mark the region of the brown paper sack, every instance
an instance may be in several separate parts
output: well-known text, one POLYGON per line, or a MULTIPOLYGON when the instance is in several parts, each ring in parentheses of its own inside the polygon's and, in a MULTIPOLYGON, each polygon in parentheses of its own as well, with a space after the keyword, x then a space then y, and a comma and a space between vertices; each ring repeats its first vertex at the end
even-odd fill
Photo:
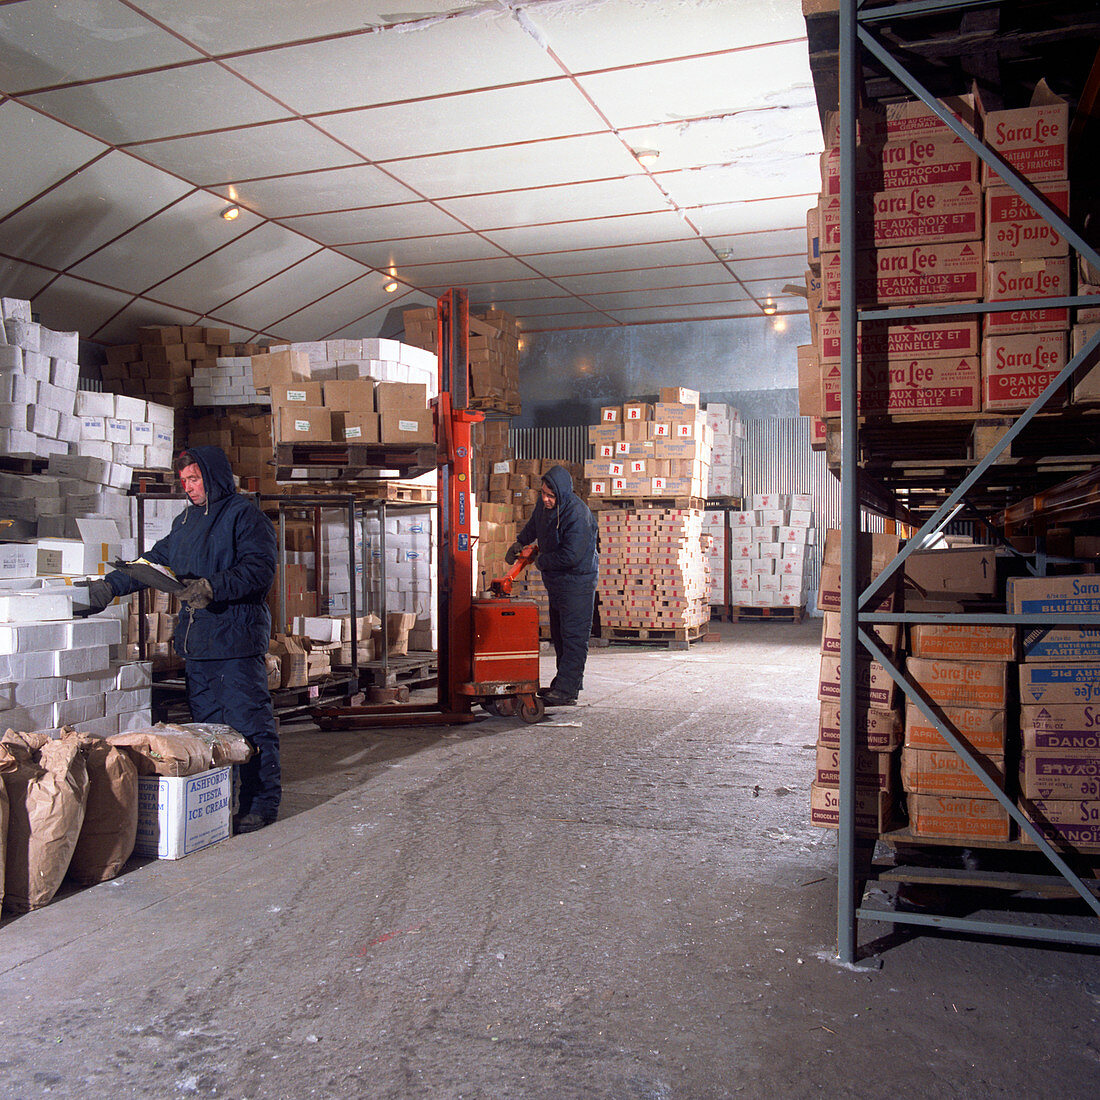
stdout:
POLYGON ((17 762, 8 747, 0 743, 0 904, 2 904, 4 892, 6 850, 9 816, 9 803, 6 785, 3 778, 4 774, 16 770, 17 762))
POLYGON ((88 795, 88 775, 77 737, 70 736, 57 740, 44 738, 40 748, 32 748, 40 739, 35 735, 12 735, 10 730, 3 738, 17 761, 17 767, 3 775, 9 800, 9 823, 7 840, 4 909, 22 913, 48 904, 63 880, 80 833, 88 795))
POLYGON ((211 747, 212 767, 217 768, 224 766, 245 763, 253 754, 253 746, 242 734, 228 725, 213 723, 158 724, 157 730, 179 730, 199 737, 211 747))
POLYGON ((84 820, 68 871, 70 879, 82 884, 93 884, 114 878, 120 873, 133 851, 136 839, 138 820, 138 778, 136 766, 125 750, 112 745, 102 738, 86 734, 78 734, 89 778, 88 800, 84 820))
POLYGON ((129 752, 141 776, 183 777, 197 774, 211 769, 213 765, 212 745, 192 733, 176 729, 164 731, 149 728, 111 736, 107 740, 113 745, 124 748, 129 752))

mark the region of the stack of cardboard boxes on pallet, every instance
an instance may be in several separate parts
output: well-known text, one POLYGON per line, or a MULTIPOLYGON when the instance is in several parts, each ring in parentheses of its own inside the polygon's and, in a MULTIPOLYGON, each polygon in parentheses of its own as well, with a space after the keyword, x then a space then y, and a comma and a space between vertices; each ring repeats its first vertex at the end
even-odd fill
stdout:
POLYGON ((711 454, 706 495, 708 499, 735 502, 743 496, 743 464, 744 424, 737 408, 726 404, 711 402, 705 406, 706 422, 711 442, 711 454))
POLYGON ((815 534, 811 494, 790 494, 766 493, 752 496, 752 509, 729 512, 729 575, 730 602, 733 608, 801 608, 805 606, 815 534))
MULTIPOLYGON (((905 306, 928 303, 999 301, 1060 297, 1071 293, 1071 268, 1066 240, 1056 233, 923 104, 913 100, 862 113, 858 121, 857 178, 858 241, 856 295, 859 306, 905 306)), ((1024 410, 1067 362, 1068 309, 1036 309, 989 313, 982 324, 965 316, 917 323, 865 322, 858 329, 860 414, 916 417, 1024 410)), ((840 197, 838 133, 835 121, 826 129, 829 146, 823 156, 823 193, 807 220, 811 269, 807 276, 813 343, 798 350, 800 403, 803 414, 826 418, 839 417, 840 385, 840 197), (820 241, 820 278, 813 268, 820 241)), ((1062 212, 1069 210, 1067 167, 1068 107, 1041 83, 1030 108, 984 112, 974 96, 957 96, 942 101, 966 128, 976 133, 1062 212)), ((1100 382, 1087 380, 1078 386, 1076 399, 1086 404, 1097 400, 1100 382)))

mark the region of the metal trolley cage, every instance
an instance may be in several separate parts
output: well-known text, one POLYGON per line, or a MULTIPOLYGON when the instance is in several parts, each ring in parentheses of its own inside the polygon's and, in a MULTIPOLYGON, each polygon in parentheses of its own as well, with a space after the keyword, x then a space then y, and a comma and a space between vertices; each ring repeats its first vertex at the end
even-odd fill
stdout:
MULTIPOLYGON (((862 593, 848 580, 858 576, 857 555, 860 509, 857 325, 859 321, 986 313, 1018 309, 1029 304, 1020 301, 859 311, 856 296, 856 118, 861 49, 866 51, 898 81, 937 114, 950 129, 1090 262, 1100 266, 1100 256, 1026 181, 957 120, 881 43, 869 26, 882 20, 973 7, 978 0, 931 0, 860 9, 856 0, 839 0, 839 65, 841 178, 841 442, 842 525, 841 667, 854 670, 860 643, 883 666, 902 691, 943 736, 1089 909, 1100 918, 1100 900, 985 771, 980 762, 871 636, 873 623, 980 623, 985 624, 1100 625, 1100 615, 933 614, 870 612, 873 597, 926 538, 940 533, 966 501, 967 493, 1100 344, 1100 333, 1092 337, 926 521, 887 568, 862 593)), ((859 921, 928 926, 960 934, 1012 937, 1087 947, 1100 947, 1100 933, 1004 921, 977 920, 920 912, 886 911, 862 907, 856 890, 860 877, 856 861, 855 802, 856 677, 848 674, 841 679, 840 815, 838 845, 838 957, 846 963, 856 961, 859 921)), ((1042 300, 1043 308, 1096 304, 1096 298, 1072 297, 1042 300)))

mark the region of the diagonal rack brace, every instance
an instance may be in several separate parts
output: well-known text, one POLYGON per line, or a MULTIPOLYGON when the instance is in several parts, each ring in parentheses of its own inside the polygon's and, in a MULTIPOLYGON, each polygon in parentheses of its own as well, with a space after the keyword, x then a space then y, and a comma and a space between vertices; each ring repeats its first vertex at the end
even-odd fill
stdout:
POLYGON ((971 471, 883 571, 864 589, 859 598, 859 607, 865 607, 878 591, 923 541, 928 536, 936 533, 953 515, 956 507, 971 489, 1044 407, 1052 396, 1065 384, 1100 345, 1100 330, 1086 342, 1080 353, 1073 357, 1032 404, 1015 422, 971 471))
POLYGON ((978 759, 952 728, 938 717, 928 699, 918 691, 867 632, 859 629, 860 641, 884 668, 909 700, 914 703, 1013 819, 1058 870, 1061 875, 1085 901, 1095 914, 1100 918, 1100 901, 1073 871, 1035 826, 995 782, 978 759))

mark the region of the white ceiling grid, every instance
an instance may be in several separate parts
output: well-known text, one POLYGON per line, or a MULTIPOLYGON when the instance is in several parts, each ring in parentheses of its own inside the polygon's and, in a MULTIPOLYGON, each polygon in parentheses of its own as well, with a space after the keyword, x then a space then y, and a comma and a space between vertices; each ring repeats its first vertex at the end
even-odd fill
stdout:
POLYGON ((820 139, 799 0, 417 0, 415 13, 393 12, 392 0, 151 0, 0 0, 0 144, 22 152, 0 166, 0 293, 32 298, 45 323, 109 343, 131 340, 136 325, 168 321, 229 325, 237 339, 306 339, 375 334, 403 306, 427 304, 450 285, 466 286, 475 307, 497 306, 517 316, 527 331, 761 315, 765 299, 776 299, 780 313, 804 311, 804 301, 783 290, 805 271, 804 216, 817 191, 820 139), (235 222, 218 216, 230 202, 242 207, 235 222), (643 166, 636 152, 658 150, 657 162, 643 166))

